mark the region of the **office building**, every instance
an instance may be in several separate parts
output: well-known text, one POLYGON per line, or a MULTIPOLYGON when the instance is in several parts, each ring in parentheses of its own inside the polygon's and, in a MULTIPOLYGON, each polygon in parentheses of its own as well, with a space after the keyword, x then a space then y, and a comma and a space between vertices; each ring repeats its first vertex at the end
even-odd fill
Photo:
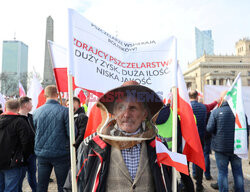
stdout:
POLYGON ((214 53, 214 42, 212 38, 212 32, 213 31, 209 30, 202 31, 197 28, 195 28, 195 36, 196 54, 196 58, 199 58, 205 54, 206 55, 213 55, 214 53))
POLYGON ((6 95, 9 96, 14 95, 18 95, 18 82, 20 81, 22 84, 25 90, 27 91, 27 83, 28 61, 28 46, 22 42, 20 41, 13 40, 9 41, 3 41, 2 58, 2 63, 1 84, 1 93, 6 95))

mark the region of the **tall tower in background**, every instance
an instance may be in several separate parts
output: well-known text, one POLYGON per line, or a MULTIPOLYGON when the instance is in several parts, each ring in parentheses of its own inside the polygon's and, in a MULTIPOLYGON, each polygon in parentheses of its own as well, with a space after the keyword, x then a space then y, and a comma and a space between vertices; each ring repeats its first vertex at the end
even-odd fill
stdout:
POLYGON ((42 83, 45 88, 48 85, 55 84, 55 80, 54 76, 53 71, 51 60, 49 54, 48 46, 47 41, 49 40, 53 41, 54 30, 53 21, 52 17, 50 15, 47 19, 46 30, 45 50, 44 70, 43 79, 43 83, 42 83))
POLYGON ((213 55, 214 53, 214 42, 212 38, 212 32, 213 31, 209 30, 202 31, 197 28, 195 28, 195 32, 196 48, 196 58, 200 58, 203 54, 209 55, 213 55))
POLYGON ((3 41, 2 60, 2 64, 1 85, 1 92, 7 96, 18 95, 18 82, 20 81, 22 84, 25 90, 27 91, 27 87, 28 57, 28 46, 22 42, 20 41, 13 40, 11 41, 3 41))

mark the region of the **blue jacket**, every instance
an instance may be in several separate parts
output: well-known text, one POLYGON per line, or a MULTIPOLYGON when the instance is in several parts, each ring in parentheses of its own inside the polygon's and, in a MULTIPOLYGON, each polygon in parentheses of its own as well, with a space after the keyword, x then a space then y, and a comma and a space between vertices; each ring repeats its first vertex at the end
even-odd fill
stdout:
POLYGON ((69 132, 69 125, 68 108, 62 106, 56 101, 51 99, 47 101, 44 105, 35 110, 33 114, 33 120, 36 131, 35 140, 35 154, 39 157, 44 157, 48 158, 61 157, 68 155, 70 155, 69 132))
POLYGON ((207 131, 211 133, 212 133, 212 149, 217 152, 221 152, 233 154, 234 150, 234 142, 235 122, 235 117, 228 103, 227 102, 223 102, 220 108, 215 109, 211 114, 208 121, 207 127, 207 131))
POLYGON ((203 104, 196 101, 191 101, 191 105, 193 110, 194 115, 195 115, 197 123, 198 131, 200 138, 204 139, 206 127, 206 123, 207 113, 206 106, 203 104))

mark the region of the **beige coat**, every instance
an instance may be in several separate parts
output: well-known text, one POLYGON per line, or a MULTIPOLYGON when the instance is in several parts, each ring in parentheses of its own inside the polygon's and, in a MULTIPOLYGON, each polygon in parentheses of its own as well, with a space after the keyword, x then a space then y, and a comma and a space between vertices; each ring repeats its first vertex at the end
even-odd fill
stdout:
POLYGON ((132 179, 126 166, 123 159, 120 149, 116 148, 112 146, 111 149, 110 163, 108 177, 107 179, 106 192, 150 192, 154 191, 154 184, 148 160, 147 147, 145 142, 143 142, 142 145, 141 150, 141 154, 139 163, 139 167, 138 167, 135 179, 132 182, 132 179))

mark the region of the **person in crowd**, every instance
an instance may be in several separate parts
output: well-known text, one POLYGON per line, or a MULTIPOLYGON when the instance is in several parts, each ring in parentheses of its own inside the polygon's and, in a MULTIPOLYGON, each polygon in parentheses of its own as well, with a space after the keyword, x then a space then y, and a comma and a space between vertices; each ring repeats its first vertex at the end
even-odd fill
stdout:
POLYGON ((75 146, 77 150, 79 146, 82 141, 83 141, 86 127, 88 119, 88 118, 85 114, 84 109, 85 108, 81 107, 80 99, 77 97, 73 97, 73 101, 74 115, 74 119, 77 132, 77 135, 74 146, 75 146))
POLYGON ((0 104, 0 114, 4 113, 3 112, 2 104, 0 104))
MULTIPOLYGON (((206 171, 204 173, 206 180, 211 180, 213 179, 211 175, 210 168, 210 161, 211 145, 211 141, 212 135, 205 130, 204 142, 204 146, 203 151, 204 152, 205 164, 206 171)), ((215 107, 221 103, 221 98, 217 99, 211 103, 209 104, 204 104, 202 98, 200 98, 199 97, 198 102, 203 103, 206 107, 207 112, 207 116, 206 125, 211 112, 215 107)), ((195 173, 195 170, 192 171, 195 173)))
POLYGON ((85 114, 88 114, 88 106, 90 97, 90 93, 88 92, 85 102, 83 105, 85 112, 85 114))
MULTIPOLYGON (((193 112, 196 118, 197 126, 201 144, 202 144, 202 147, 204 147, 204 138, 205 134, 206 126, 207 110, 205 105, 201 103, 198 102, 198 93, 196 90, 192 90, 189 92, 189 96, 191 103, 191 107, 192 105, 193 112)), ((193 165, 195 166, 195 174, 194 178, 196 179, 196 192, 205 190, 202 184, 203 174, 203 170, 199 167, 197 165, 193 165)))
POLYGON ((133 81, 127 81, 122 86, 109 91, 100 98, 98 103, 102 116, 102 124, 97 128, 98 135, 94 137, 87 143, 84 140, 79 147, 78 151, 77 172, 77 184, 78 192, 87 191, 106 191, 113 192, 142 191, 146 192, 157 191, 171 191, 171 168, 162 164, 157 164, 155 146, 156 128, 152 123, 152 119, 159 111, 163 107, 163 103, 157 94, 152 90, 133 81))
MULTIPOLYGON (((218 172, 218 185, 220 191, 228 191, 228 165, 230 161, 232 169, 234 181, 235 192, 244 192, 244 180, 242 170, 242 164, 241 160, 238 156, 234 154, 234 143, 235 121, 235 117, 227 101, 223 101, 220 107, 211 112, 208 122, 207 127, 207 131, 212 134, 212 143, 211 147, 215 152, 215 156, 218 172)), ((211 185, 214 189, 216 184, 211 185)))
POLYGON ((20 106, 19 113, 19 114, 23 116, 26 119, 29 126, 28 125, 28 129, 30 141, 29 149, 30 147, 31 154, 27 160, 27 166, 24 166, 22 171, 22 175, 20 184, 19 189, 20 192, 22 191, 22 184, 26 174, 26 171, 28 174, 28 178, 27 176, 28 182, 32 190, 32 192, 36 192, 37 183, 36 176, 36 157, 34 153, 34 145, 35 135, 35 131, 33 123, 33 116, 29 113, 32 109, 32 107, 33 107, 31 98, 27 97, 28 96, 24 96, 19 99, 20 106))
POLYGON ((28 132, 29 126, 27 122, 23 117, 18 114, 20 107, 19 101, 17 100, 11 99, 6 102, 5 107, 6 107, 6 111, 0 115, 0 191, 6 191, 17 192, 19 191, 19 187, 22 171, 22 167, 25 163, 25 160, 29 158, 30 152, 30 147, 29 134, 28 132))
POLYGON ((46 103, 42 106, 35 110, 33 114, 33 118, 34 126, 36 130, 35 143, 35 153, 37 157, 38 161, 38 179, 37 192, 47 192, 50 175, 53 167, 56 177, 58 191, 61 192, 63 191, 63 187, 70 165, 70 153, 69 130, 69 125, 68 108, 63 106, 59 104, 58 99, 58 94, 57 89, 55 85, 50 85, 45 88, 46 103))
MULTIPOLYGON (((172 110, 170 105, 169 102, 166 106, 165 104, 164 106, 159 113, 159 114, 156 121, 156 125, 158 129, 158 134, 163 137, 162 139, 166 141, 169 149, 171 150, 172 148, 172 128, 173 124, 172 121, 173 117, 172 114, 172 110)), ((186 175, 180 172, 181 177, 181 181, 180 186, 179 184, 180 190, 178 191, 185 192, 194 192, 194 185, 190 175, 186 175)), ((177 130, 177 151, 178 153, 182 153, 182 137, 180 123, 179 119, 178 117, 177 130)))
POLYGON ((65 107, 67 107, 67 99, 63 98, 61 98, 61 105, 65 107))

